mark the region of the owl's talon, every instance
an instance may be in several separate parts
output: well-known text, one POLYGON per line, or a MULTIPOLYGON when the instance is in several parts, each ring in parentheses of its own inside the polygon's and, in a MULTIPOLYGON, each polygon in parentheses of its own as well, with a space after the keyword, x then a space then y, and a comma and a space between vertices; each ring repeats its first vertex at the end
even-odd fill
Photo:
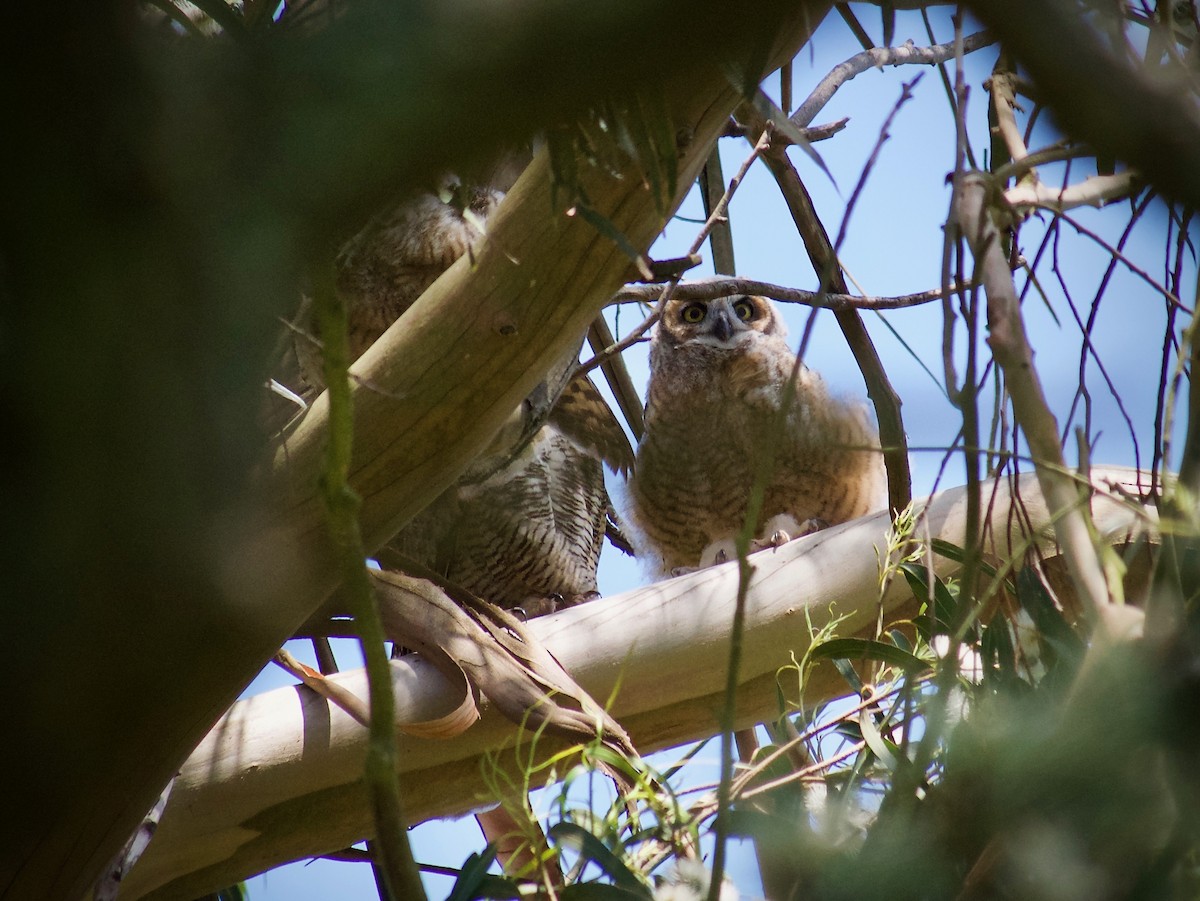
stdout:
POLYGON ((819 518, 810 518, 801 523, 798 529, 795 537, 799 538, 825 529, 829 527, 830 523, 823 519, 819 518))
POLYGON ((785 544, 792 540, 793 536, 788 531, 781 529, 777 529, 770 534, 769 538, 763 539, 756 539, 751 542, 750 549, 752 553, 769 548, 773 550, 777 550, 785 544))

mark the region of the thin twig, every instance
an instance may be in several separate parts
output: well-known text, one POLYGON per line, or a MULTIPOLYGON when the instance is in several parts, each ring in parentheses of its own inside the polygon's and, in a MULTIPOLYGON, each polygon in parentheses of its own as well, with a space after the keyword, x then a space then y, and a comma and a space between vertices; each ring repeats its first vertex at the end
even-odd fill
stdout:
MULTIPOLYGON (((770 130, 765 130, 729 184, 727 189, 701 228, 685 256, 689 257, 697 254, 717 222, 724 217, 730 201, 753 163, 770 144, 770 130)), ((605 360, 621 352, 639 341, 657 321, 662 308, 671 299, 680 280, 678 276, 670 279, 660 291, 653 312, 621 341, 596 354, 580 366, 580 371, 587 372, 603 364, 605 360)))
MULTIPOLYGON (((714 849, 708 901, 718 901, 722 884, 729 832, 727 812, 729 808, 733 765, 732 754, 733 730, 736 714, 736 696, 742 652, 746 599, 753 568, 748 561, 749 545, 762 506, 768 473, 771 469, 785 418, 795 392, 795 383, 800 364, 798 358, 792 376, 785 388, 776 425, 763 452, 748 499, 745 520, 735 539, 739 571, 739 580, 734 615, 731 630, 726 682, 720 716, 721 773, 717 804, 717 817, 714 830, 714 849)), ((773 128, 764 128, 751 153, 731 184, 730 190, 713 211, 710 222, 724 209, 733 186, 739 182, 755 159, 769 148, 773 128)))
POLYGON ((997 167, 992 174, 1001 182, 1013 179, 1018 179, 1024 174, 1035 167, 1046 164, 1084 158, 1094 158, 1095 150, 1087 145, 1061 143, 1028 154, 1022 158, 997 167))
MULTIPOLYGON (((799 129, 800 135, 810 144, 830 139, 845 129, 850 121, 848 116, 822 124, 799 129)), ((750 128, 734 120, 724 136, 729 137, 739 137, 751 139, 750 128)), ((774 141, 777 144, 792 145, 792 140, 783 134, 776 134, 774 141)))
MULTIPOLYGON (((708 300, 742 294, 759 295, 777 301, 835 310, 848 309, 886 310, 907 308, 941 300, 946 296, 940 288, 912 294, 893 296, 864 296, 804 290, 743 277, 713 276, 678 283, 673 294, 674 298, 684 300, 708 300)), ((653 301, 661 291, 655 286, 630 283, 620 290, 610 299, 609 304, 637 302, 647 303, 653 301)), ((949 289, 951 296, 959 290, 959 286, 951 284, 949 289)), ((973 287, 969 284, 962 287, 973 287)))

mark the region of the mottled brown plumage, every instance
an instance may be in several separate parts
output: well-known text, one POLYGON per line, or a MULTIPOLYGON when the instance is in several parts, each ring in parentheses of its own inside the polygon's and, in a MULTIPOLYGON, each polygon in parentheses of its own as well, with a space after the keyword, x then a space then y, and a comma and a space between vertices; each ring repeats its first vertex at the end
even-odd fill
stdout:
MULTIPOLYGON (((530 616, 595 596, 597 567, 609 506, 601 463, 626 473, 633 462, 633 450, 608 405, 587 377, 568 378, 576 358, 566 358, 514 413, 487 450, 460 479, 401 531, 390 544, 395 550, 431 568, 472 593, 506 607, 522 607, 530 616)), ((337 288, 346 301, 353 357, 359 356, 452 264, 485 239, 486 221, 504 196, 496 190, 480 189, 462 193, 470 202, 465 209, 426 194, 381 214, 341 249, 337 259, 337 288)), ((303 393, 312 396, 323 388, 320 351, 307 303, 295 321, 295 355, 303 377, 303 393)))
MULTIPOLYGON (((743 523, 756 466, 760 464, 797 358, 784 341, 785 328, 772 304, 762 297, 738 296, 708 302, 670 301, 652 338, 645 428, 630 486, 629 517, 638 534, 639 549, 653 569, 661 573, 709 564, 732 552, 732 539, 743 523)), ((832 397, 818 374, 802 366, 767 488, 756 534, 767 541, 778 531, 794 537, 825 525, 848 521, 883 505, 883 470, 880 453, 863 448, 879 447, 877 435, 864 406, 832 397)))
MULTIPOLYGON (((337 288, 347 306, 351 358, 358 358, 455 261, 470 252, 473 244, 483 239, 486 221, 505 195, 486 187, 463 192, 466 206, 444 201, 432 194, 424 194, 386 210, 342 246, 337 258, 337 288)), ((310 301, 306 298, 295 320, 295 352, 308 394, 315 394, 324 389, 319 338, 311 314, 310 301)))

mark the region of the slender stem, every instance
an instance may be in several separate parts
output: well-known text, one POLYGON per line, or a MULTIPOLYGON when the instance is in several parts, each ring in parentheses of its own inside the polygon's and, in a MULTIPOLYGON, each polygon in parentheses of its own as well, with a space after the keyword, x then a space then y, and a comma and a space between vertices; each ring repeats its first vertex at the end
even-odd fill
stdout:
MULTIPOLYGON (((763 296, 775 301, 836 310, 850 309, 890 310, 917 306, 942 300, 960 290, 959 286, 950 283, 948 292, 939 288, 911 294, 891 296, 862 296, 829 292, 825 293, 783 286, 750 278, 718 275, 680 282, 673 292, 673 298, 687 300, 707 300, 739 294, 753 294, 763 296)), ((653 301, 662 290, 657 285, 629 284, 612 296, 610 304, 653 301)))
POLYGON ((330 264, 314 265, 311 272, 318 326, 323 340, 323 373, 328 390, 329 438, 321 481, 331 538, 337 551, 345 594, 353 612, 366 665, 369 685, 370 735, 364 776, 374 815, 378 850, 389 899, 425 899, 425 892, 409 845, 400 796, 395 743, 393 686, 383 630, 369 574, 358 519, 361 500, 347 482, 352 458, 353 412, 350 384, 347 374, 349 363, 348 328, 345 307, 335 288, 335 274, 330 264))

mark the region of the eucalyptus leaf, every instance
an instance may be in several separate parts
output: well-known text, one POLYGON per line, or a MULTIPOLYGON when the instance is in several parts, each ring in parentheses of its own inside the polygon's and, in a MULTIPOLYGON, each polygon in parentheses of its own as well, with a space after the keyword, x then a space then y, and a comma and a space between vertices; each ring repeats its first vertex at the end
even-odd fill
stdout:
POLYGON ((910 673, 923 673, 932 671, 932 665, 909 652, 893 645, 869 639, 854 638, 831 639, 813 647, 809 654, 812 658, 819 658, 850 660, 875 660, 899 667, 910 673))

